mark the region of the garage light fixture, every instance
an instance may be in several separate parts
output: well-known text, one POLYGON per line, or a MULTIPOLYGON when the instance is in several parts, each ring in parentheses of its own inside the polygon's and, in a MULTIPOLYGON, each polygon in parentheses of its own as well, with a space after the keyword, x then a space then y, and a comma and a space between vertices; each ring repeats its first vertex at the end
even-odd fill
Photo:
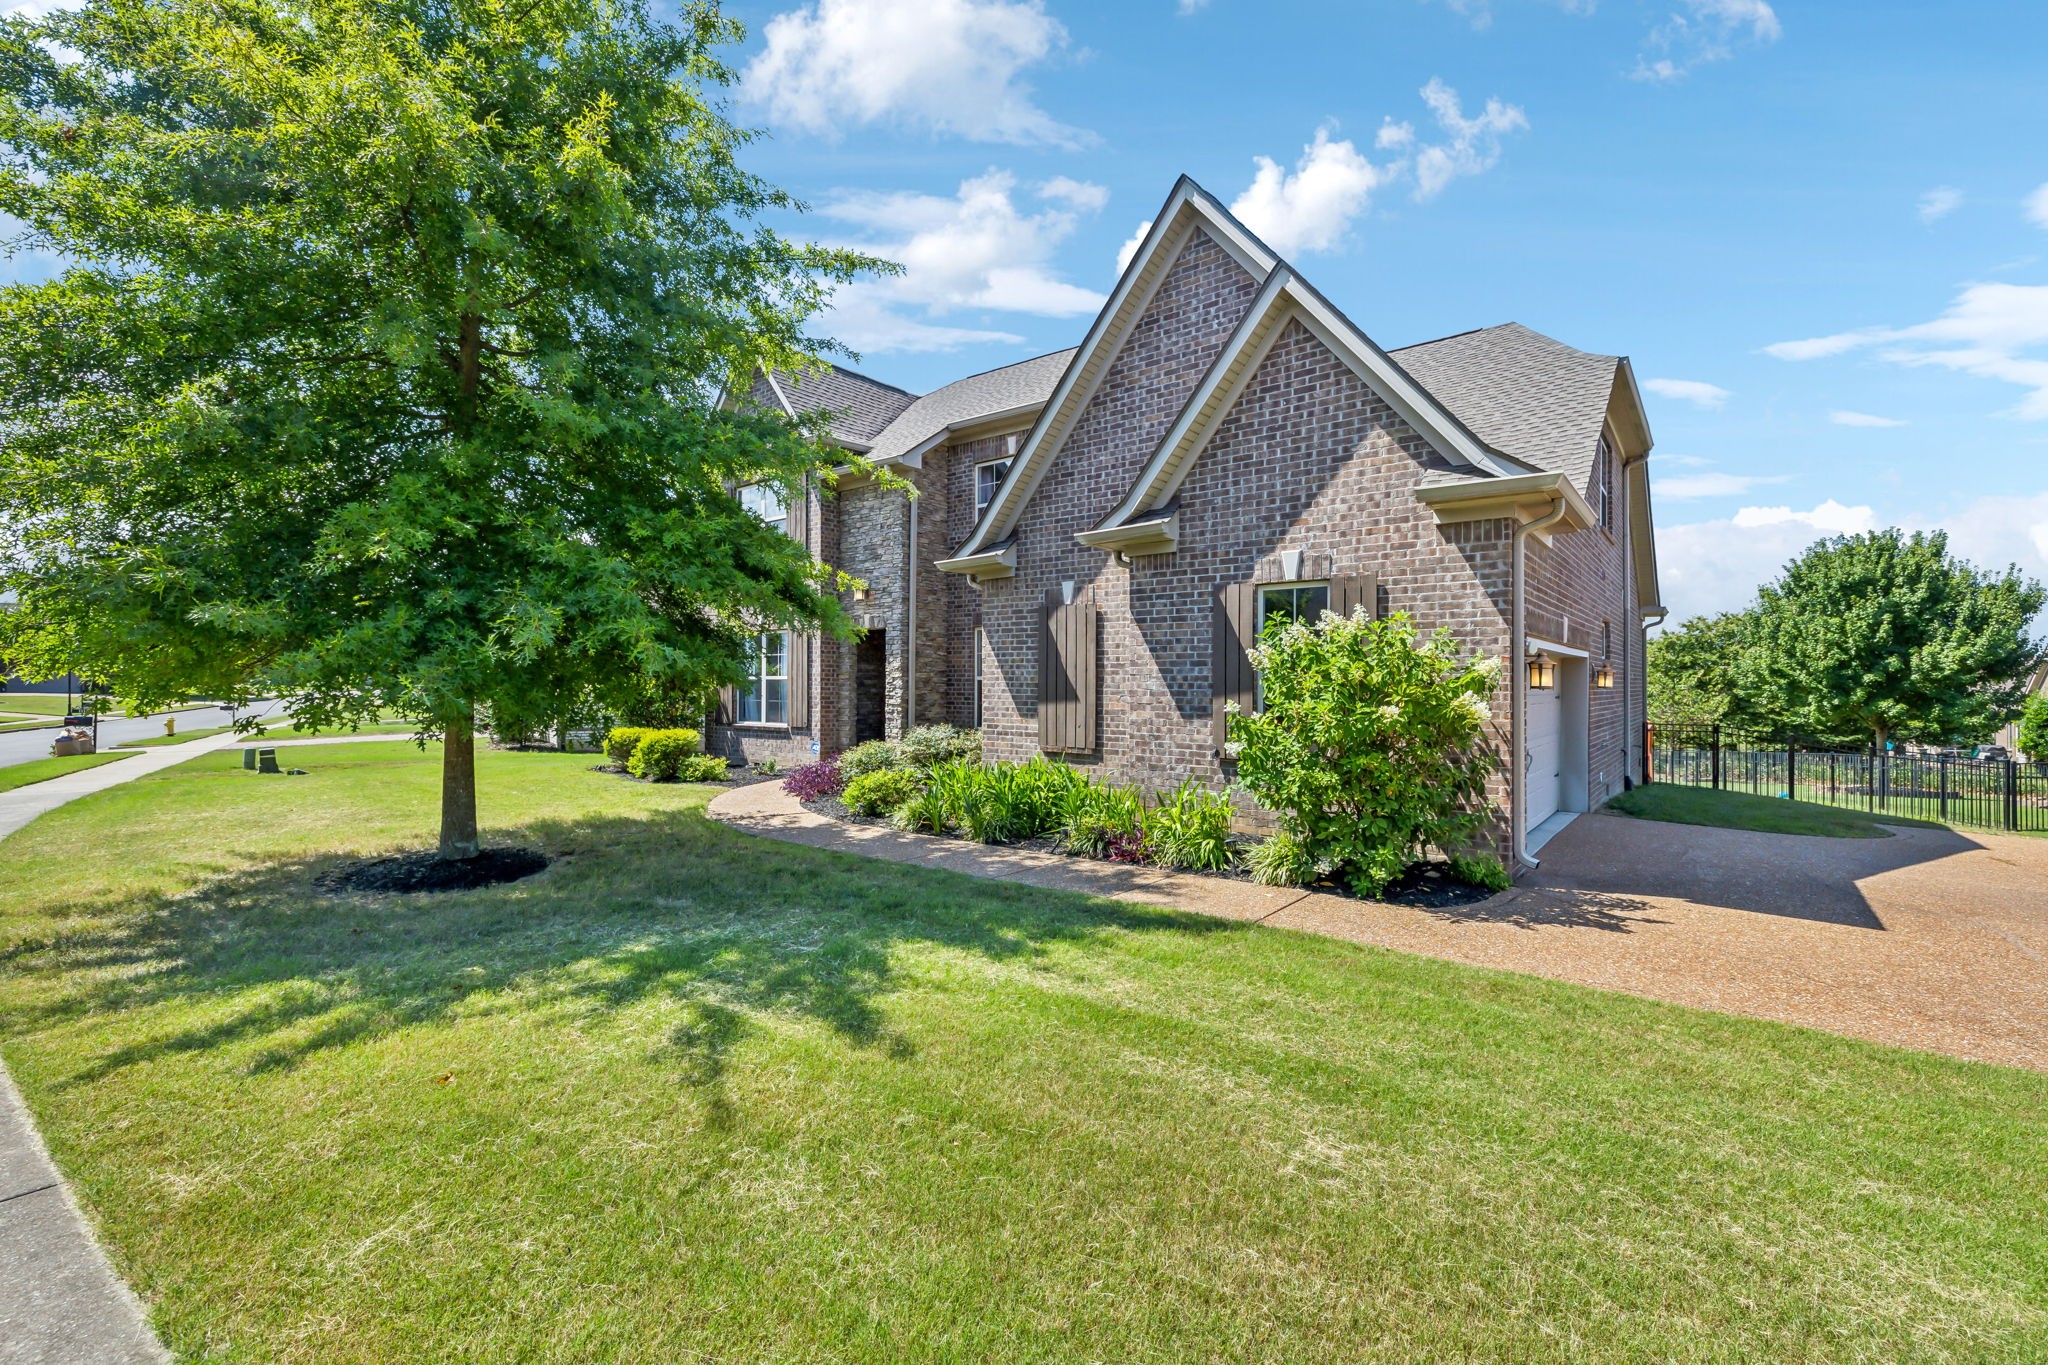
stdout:
POLYGON ((1556 664, 1545 655, 1530 655, 1527 662, 1528 670, 1528 687, 1537 690, 1547 690, 1555 687, 1556 673, 1556 664))
POLYGON ((1615 675, 1611 665, 1603 664, 1597 670, 1595 676, 1595 686, 1602 689, 1612 689, 1615 685, 1615 675))

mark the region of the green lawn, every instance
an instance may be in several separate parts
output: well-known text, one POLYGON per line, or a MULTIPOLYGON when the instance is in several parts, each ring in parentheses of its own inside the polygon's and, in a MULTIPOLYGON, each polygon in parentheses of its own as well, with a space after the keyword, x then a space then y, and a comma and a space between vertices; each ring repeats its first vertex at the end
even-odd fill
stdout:
POLYGON ((58 719, 47 718, 35 720, 25 719, 0 723, 0 733, 43 728, 58 728, 62 722, 58 719))
POLYGON ((1886 837, 1885 825, 1941 827, 1936 823, 1888 812, 1880 814, 1840 807, 1660 782, 1638 786, 1609 800, 1606 809, 1650 820, 1800 835, 1859 838, 1886 837))
POLYGON ((588 755, 479 754, 489 838, 543 845, 561 860, 529 883, 447 897, 322 899, 311 882, 339 856, 421 845, 433 833, 438 755, 397 742, 295 751, 309 777, 255 777, 218 752, 65 808, 7 840, 0 864, 0 1045, 56 1152, 173 1349, 192 1361, 1416 1361, 1614 1362, 2035 1361, 2048 1351, 2048 1078, 1326 940, 747 839, 701 818, 708 791, 594 774, 588 755), (120 860, 77 855, 118 842, 120 860))
POLYGON ((123 749, 158 747, 181 743, 217 735, 230 730, 232 726, 215 726, 188 730, 181 730, 172 735, 126 741, 116 747, 123 749))
POLYGON ((7 791, 65 775, 70 772, 97 766, 131 756, 122 752, 101 752, 97 753, 44 758, 0 767, 0 791, 7 791))
MULTIPOLYGON (((67 713, 67 699, 65 694, 33 693, 6 691, 0 693, 0 713, 23 713, 36 715, 61 717, 67 713)), ((79 700, 73 697, 74 704, 79 700)))

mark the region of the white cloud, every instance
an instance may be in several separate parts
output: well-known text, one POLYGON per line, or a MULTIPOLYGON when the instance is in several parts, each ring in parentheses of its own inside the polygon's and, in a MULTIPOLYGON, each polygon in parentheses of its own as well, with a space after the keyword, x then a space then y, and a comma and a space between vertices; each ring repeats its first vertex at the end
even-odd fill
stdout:
POLYGON ((1880 360, 1904 366, 1937 366, 2025 387, 2029 391, 2012 413, 2028 420, 2048 420, 2048 358, 2024 353, 2048 345, 2048 287, 1979 282, 1965 287, 1943 315, 1929 322, 1902 328, 1877 327, 1765 346, 1766 353, 1785 360, 1802 361, 1838 355, 1861 348, 1877 347, 1880 360))
MULTIPOLYGON (((1410 123, 1385 118, 1374 139, 1375 149, 1395 154, 1383 164, 1374 164, 1349 140, 1338 140, 1334 122, 1319 127, 1291 170, 1269 156, 1256 156, 1253 182, 1231 203, 1231 212, 1282 255, 1332 250, 1341 245, 1353 222, 1369 210, 1374 193, 1412 175, 1416 201, 1432 199, 1456 178, 1484 173, 1499 161, 1503 136, 1530 126, 1522 109, 1491 97, 1477 114, 1466 116, 1456 91, 1434 77, 1419 93, 1433 116, 1440 140, 1430 141, 1410 123)), ((1119 270, 1129 261, 1143 228, 1119 252, 1119 270)))
POLYGON ((1456 92, 1435 77, 1420 92, 1449 141, 1422 147, 1415 159, 1416 188, 1413 196, 1419 201, 1432 198, 1458 177, 1480 174, 1492 168, 1500 158, 1502 137, 1513 131, 1526 131, 1530 125, 1522 109, 1490 97, 1476 117, 1465 117, 1456 92))
POLYGON ((1119 248, 1116 260, 1117 273, 1121 275, 1134 257, 1153 225, 1153 220, 1148 219, 1138 224, 1131 236, 1119 248))
POLYGON ((1791 475, 1741 475, 1717 472, 1657 479, 1653 485, 1655 499, 1666 501, 1719 497, 1740 496, 1759 486, 1789 482, 1791 475))
POLYGON ((1908 425, 1904 420, 1875 415, 1849 410, 1834 410, 1829 413, 1829 421, 1836 425, 1859 428, 1894 428, 1908 425))
POLYGON ((827 331, 860 351, 949 349, 974 342, 1020 340, 1012 333, 948 326, 931 321, 963 308, 1066 318, 1094 313, 1104 296, 1061 279, 1049 265, 1055 249, 1077 228, 1080 209, 1106 202, 1105 190, 1061 177, 1040 186, 1036 211, 1018 208, 1016 177, 1006 172, 992 171, 962 183, 952 198, 912 192, 845 194, 824 203, 822 213, 865 230, 860 247, 904 266, 901 276, 858 283, 839 290, 825 325, 827 331), (903 310, 922 310, 926 321, 905 314, 903 310))
POLYGON ((1643 387, 1658 396, 1692 403, 1702 408, 1720 411, 1731 395, 1729 391, 1707 382, 1664 378, 1651 378, 1643 382, 1643 387))
POLYGON ((1643 81, 1662 82, 1682 78, 1695 67, 1731 58, 1739 45, 1768 45, 1782 36, 1782 26, 1771 5, 1764 0, 1684 0, 1685 13, 1674 12, 1651 32, 1632 77, 1643 81))
POLYGON ((765 46, 746 67, 740 83, 741 98, 764 107, 775 124, 836 139, 851 125, 892 124, 980 141, 1075 146, 1092 140, 1090 135, 1059 123, 1037 105, 1022 73, 1059 53, 1067 43, 1067 30, 1036 0, 822 0, 815 4, 775 16, 764 27, 765 46))
POLYGON ((1846 506, 1830 498, 1810 509, 1802 511, 1786 506, 1741 508, 1732 518, 1735 527, 1749 529, 1790 524, 1803 525, 1827 535, 1855 534, 1873 529, 1875 525, 1874 509, 1869 506, 1846 506))
POLYGON ((1368 207, 1372 191, 1385 181, 1389 171, 1371 164, 1349 140, 1332 140, 1332 126, 1319 127, 1291 173, 1267 156, 1255 157, 1257 169, 1252 183, 1231 205, 1231 212, 1284 257, 1303 251, 1327 251, 1339 245, 1354 218, 1368 207))
POLYGON ((1924 223, 1933 223, 1949 215, 1962 203, 1963 195, 1960 190, 1949 186, 1938 186, 1921 195, 1917 205, 1918 218, 1924 223))
POLYGON ((2044 183, 2029 195, 2024 202, 2024 208, 2027 218, 2037 226, 2048 228, 2048 183, 2044 183))

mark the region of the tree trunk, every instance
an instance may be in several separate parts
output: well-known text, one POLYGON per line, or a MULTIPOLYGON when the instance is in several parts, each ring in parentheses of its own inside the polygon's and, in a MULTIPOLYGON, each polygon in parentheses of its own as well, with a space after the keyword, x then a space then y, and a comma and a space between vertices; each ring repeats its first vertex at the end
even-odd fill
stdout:
POLYGON ((480 851, 477 817, 474 758, 474 711, 466 706, 459 714, 448 718, 444 725, 444 752, 441 824, 439 842, 439 857, 449 860, 463 860, 476 857, 480 851))

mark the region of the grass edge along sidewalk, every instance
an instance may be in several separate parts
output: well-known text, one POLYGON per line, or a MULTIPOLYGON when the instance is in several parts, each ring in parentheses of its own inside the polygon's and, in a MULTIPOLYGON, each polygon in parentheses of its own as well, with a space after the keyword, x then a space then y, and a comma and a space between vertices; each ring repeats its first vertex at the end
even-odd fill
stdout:
POLYGON ((110 750, 94 753, 42 758, 0 767, 0 792, 10 791, 135 756, 130 753, 110 750))
POLYGON ((436 1358, 686 1358, 693 1354, 930 1360, 1461 1358, 1541 1361, 2028 1358, 2048 1332, 2047 1077, 1341 942, 754 839, 705 819, 706 788, 628 782, 591 771, 589 756, 480 754, 488 842, 542 846, 556 863, 520 884, 437 897, 321 897, 314 881, 337 861, 430 843, 439 769, 403 740, 302 749, 309 779, 245 778, 233 749, 205 754, 46 817, 0 860, 0 1026, 9 1066, 167 1343, 196 1356, 222 1343, 280 1365, 436 1358), (77 859, 76 847, 113 841, 121 860, 77 859))

